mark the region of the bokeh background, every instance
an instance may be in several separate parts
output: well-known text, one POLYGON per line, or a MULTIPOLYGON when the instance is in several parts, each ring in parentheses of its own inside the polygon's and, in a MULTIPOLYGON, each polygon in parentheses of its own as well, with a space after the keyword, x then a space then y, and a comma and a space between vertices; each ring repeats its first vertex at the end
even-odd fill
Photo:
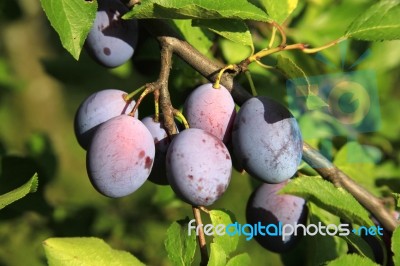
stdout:
MULTIPOLYGON (((159 68, 158 44, 144 32, 140 31, 140 43, 132 60, 123 66, 112 70, 99 66, 83 52, 79 61, 75 61, 62 47, 57 35, 51 27, 41 8, 39 1, 26 0, 1 1, 0 8, 0 195, 25 183, 37 171, 39 175, 39 190, 0 211, 0 265, 46 265, 42 243, 48 237, 91 236, 102 238, 114 248, 127 250, 149 265, 170 265, 164 247, 163 241, 168 227, 172 221, 192 216, 191 208, 176 198, 170 188, 155 185, 149 182, 132 195, 121 199, 109 199, 96 192, 89 182, 85 167, 85 153, 75 139, 73 128, 74 115, 80 103, 92 93, 100 89, 113 88, 130 92, 156 79, 159 68)), ((380 124, 376 131, 358 134, 356 140, 369 148, 362 156, 370 158, 367 170, 373 169, 373 173, 361 174, 358 166, 344 164, 345 170, 376 195, 387 199, 388 206, 393 208, 393 202, 388 197, 392 191, 400 192, 400 134, 400 92, 399 88, 400 52, 398 41, 374 43, 351 41, 347 43, 345 57, 338 46, 324 51, 322 61, 313 55, 305 55, 300 52, 290 52, 285 55, 290 57, 310 75, 319 75, 346 71, 344 66, 350 66, 368 50, 370 54, 353 69, 372 69, 376 75, 379 100, 380 124)), ((347 1, 319 0, 315 1, 301 1, 288 25, 288 35, 290 42, 305 42, 317 47, 342 35, 356 13, 360 13, 375 1, 347 1)), ((306 132, 319 132, 311 143, 333 158, 347 142, 347 137, 320 117, 303 115, 298 117, 302 128, 306 132)), ((304 264, 307 260, 306 244, 311 240, 304 239, 298 248, 283 256, 262 249, 254 240, 247 242, 241 236, 239 252, 249 252, 254 265, 304 264)), ((246 176, 235 172, 229 189, 213 208, 225 208, 235 213, 239 222, 245 223, 244 213, 247 200, 257 183, 246 176)), ((174 105, 180 107, 190 90, 205 81, 176 57, 169 85, 174 105)), ((251 69, 258 93, 268 95, 287 103, 285 77, 275 71, 269 71, 253 65, 251 69)), ((215 44, 212 52, 219 60, 236 63, 245 58, 249 51, 227 41, 214 38, 215 44)), ((255 23, 251 25, 257 51, 267 46, 270 28, 263 24, 255 23)), ((140 109, 140 118, 153 113, 151 95, 143 103, 140 109)), ((238 77, 238 81, 248 87, 245 77, 238 77)), ((271 57, 263 62, 273 64, 275 58, 271 57)))

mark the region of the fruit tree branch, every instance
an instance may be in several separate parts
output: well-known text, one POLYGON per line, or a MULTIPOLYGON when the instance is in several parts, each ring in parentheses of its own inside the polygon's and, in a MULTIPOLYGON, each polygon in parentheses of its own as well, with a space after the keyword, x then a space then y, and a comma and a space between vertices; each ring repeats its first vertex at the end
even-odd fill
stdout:
POLYGON ((399 225, 393 217, 384 207, 381 200, 372 195, 343 172, 332 164, 330 161, 306 143, 303 144, 303 160, 314 167, 317 172, 325 179, 331 182, 337 186, 340 186, 344 188, 350 193, 367 209, 374 215, 386 230, 393 231, 399 225))
MULTIPOLYGON (((173 50, 171 44, 164 38, 160 38, 159 42, 161 46, 161 67, 159 77, 157 81, 150 84, 159 89, 160 95, 155 97, 159 97, 159 102, 161 110, 163 114, 164 121, 164 125, 169 135, 172 136, 177 133, 176 127, 174 121, 174 114, 178 111, 173 108, 168 88, 168 81, 172 64, 172 60, 173 50)), ((199 233, 197 237, 200 248, 201 258, 201 265, 207 265, 208 261, 208 254, 204 232, 202 226, 200 226, 199 233)), ((194 216, 197 226, 202 224, 201 216, 200 211, 196 206, 192 206, 194 216)))
MULTIPOLYGON (((353 195, 364 207, 370 211, 386 230, 392 231, 399 225, 396 221, 384 207, 380 200, 363 188, 330 162, 317 151, 312 149, 308 144, 304 144, 303 149, 303 159, 309 164, 313 166, 321 166, 315 169, 322 177, 338 186, 341 186, 353 195)), ((214 83, 220 69, 224 67, 223 64, 211 60, 202 54, 179 36, 176 32, 171 29, 167 23, 161 20, 145 20, 144 24, 149 32, 157 38, 159 42, 169 46, 171 50, 193 68, 210 81, 214 83)), ((252 96, 239 84, 233 80, 234 75, 230 75, 225 73, 222 78, 220 83, 226 87, 231 93, 236 103, 240 105, 252 96)), ((239 67, 235 72, 235 75, 242 71, 239 67)))

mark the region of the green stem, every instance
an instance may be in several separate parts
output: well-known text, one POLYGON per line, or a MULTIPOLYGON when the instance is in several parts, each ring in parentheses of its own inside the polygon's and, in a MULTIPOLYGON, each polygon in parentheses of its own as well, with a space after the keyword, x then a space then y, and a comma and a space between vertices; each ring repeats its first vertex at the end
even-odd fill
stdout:
POLYGON ((160 93, 158 89, 156 89, 153 94, 154 94, 154 98, 155 110, 154 120, 155 122, 159 122, 159 101, 160 93))
POLYGON ((146 96, 150 93, 154 92, 154 90, 155 90, 153 86, 148 86, 150 87, 146 87, 146 88, 142 93, 138 99, 133 109, 129 114, 130 116, 134 116, 138 108, 145 96, 146 96))
POLYGON ((272 33, 270 41, 268 47, 268 49, 271 49, 275 40, 277 28, 275 26, 272 30, 272 33))
POLYGON ((254 84, 250 71, 247 70, 244 72, 249 82, 249 83, 251 90, 253 96, 257 96, 257 92, 255 88, 254 84))
POLYGON ((179 110, 175 109, 173 111, 174 116, 178 117, 182 122, 186 130, 187 129, 190 127, 185 117, 184 116, 179 110))
POLYGON ((220 88, 220 81, 225 71, 229 70, 233 70, 235 69, 235 65, 228 65, 226 66, 220 70, 220 71, 216 79, 214 85, 213 83, 213 88, 218 89, 220 88))
POLYGON ((330 42, 320 47, 314 48, 305 48, 301 50, 305 53, 315 53, 331 47, 338 44, 339 43, 345 40, 347 40, 348 37, 347 36, 343 36, 338 39, 330 42))
POLYGON ((132 101, 133 97, 137 95, 139 93, 145 89, 146 89, 146 85, 142 86, 134 91, 128 94, 124 95, 124 100, 127 102, 132 101))

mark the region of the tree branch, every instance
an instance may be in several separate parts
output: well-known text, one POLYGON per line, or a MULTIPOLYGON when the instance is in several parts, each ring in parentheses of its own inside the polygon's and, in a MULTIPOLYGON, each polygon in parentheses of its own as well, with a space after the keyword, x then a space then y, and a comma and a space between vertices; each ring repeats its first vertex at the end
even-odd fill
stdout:
POLYGON ((331 182, 337 186, 340 186, 344 188, 350 193, 367 209, 375 216, 385 229, 392 232, 399 225, 393 217, 384 207, 381 200, 375 197, 335 166, 327 159, 305 142, 303 148, 303 160, 314 167, 317 172, 325 179, 331 182))
MULTIPOLYGON (((308 144, 304 144, 303 149, 303 159, 309 164, 316 167, 316 171, 325 179, 333 183, 337 186, 341 186, 353 195, 364 207, 370 211, 386 230, 392 232, 399 224, 390 214, 385 208, 381 201, 363 188, 330 162, 318 152, 312 149, 308 144)), ((204 56, 174 32, 164 21, 158 20, 146 20, 144 24, 150 33, 156 37, 159 41, 168 45, 173 52, 206 78, 212 82, 214 82, 219 70, 225 66, 219 62, 215 62, 204 56)), ((227 89, 231 91, 232 95, 236 102, 240 105, 253 95, 244 90, 242 86, 233 80, 234 76, 225 73, 220 81, 227 89)))
MULTIPOLYGON (((161 67, 159 77, 155 83, 150 84, 156 88, 159 88, 160 95, 159 96, 159 102, 161 110, 163 114, 164 126, 171 137, 177 133, 176 126, 174 120, 174 114, 177 110, 174 109, 172 105, 168 88, 168 81, 172 64, 173 46, 167 41, 169 40, 165 37, 158 38, 161 48, 161 67)), ((192 206, 192 208, 197 227, 199 226, 199 233, 197 237, 200 249, 201 257, 201 265, 207 265, 208 261, 208 254, 205 236, 203 230, 201 217, 200 210, 196 206, 192 206)))

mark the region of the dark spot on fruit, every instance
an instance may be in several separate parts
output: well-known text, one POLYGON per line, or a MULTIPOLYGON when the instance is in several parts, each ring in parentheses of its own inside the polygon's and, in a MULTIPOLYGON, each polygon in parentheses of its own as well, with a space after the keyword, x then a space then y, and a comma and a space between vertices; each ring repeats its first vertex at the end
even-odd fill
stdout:
POLYGON ((214 145, 216 149, 221 148, 223 150, 224 149, 224 145, 221 143, 223 142, 215 141, 214 145))
POLYGON ((153 160, 148 156, 145 158, 145 169, 150 169, 152 165, 153 160))
POLYGON ((217 194, 219 198, 222 194, 223 194, 225 190, 225 186, 223 184, 219 184, 217 187, 217 194))
POLYGON ((206 143, 206 140, 204 139, 201 140, 203 141, 201 142, 206 143))
POLYGON ((108 56, 112 53, 111 52, 110 48, 106 47, 103 49, 103 53, 108 56))
POLYGON ((142 149, 139 153, 139 157, 140 159, 144 157, 145 155, 145 151, 143 150, 142 149))
POLYGON ((226 159, 229 160, 231 159, 229 155, 230 154, 226 154, 226 159))
POLYGON ((202 191, 203 187, 199 186, 198 187, 198 191, 202 191))
POLYGON ((193 175, 188 175, 187 177, 191 180, 193 180, 193 175))

